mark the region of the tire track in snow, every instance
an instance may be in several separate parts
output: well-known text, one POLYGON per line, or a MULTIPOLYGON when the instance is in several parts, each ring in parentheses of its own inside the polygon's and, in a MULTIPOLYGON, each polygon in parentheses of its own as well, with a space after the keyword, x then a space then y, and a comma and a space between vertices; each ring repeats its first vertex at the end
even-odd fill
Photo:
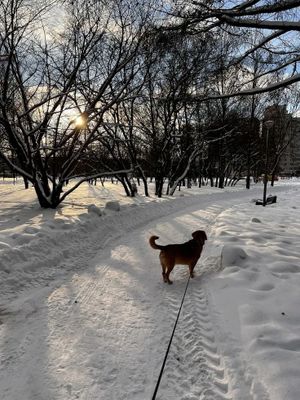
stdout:
POLYGON ((229 383, 222 358, 218 350, 207 304, 207 300, 204 291, 199 285, 199 279, 190 281, 189 287, 175 334, 157 397, 158 400, 231 400, 228 387, 229 383))

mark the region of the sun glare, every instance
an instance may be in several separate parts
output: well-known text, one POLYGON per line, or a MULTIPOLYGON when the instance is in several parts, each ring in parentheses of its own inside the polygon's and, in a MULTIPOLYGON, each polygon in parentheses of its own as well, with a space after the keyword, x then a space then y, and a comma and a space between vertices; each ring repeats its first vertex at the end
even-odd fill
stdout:
POLYGON ((86 128, 87 124, 87 119, 84 115, 80 115, 74 119, 74 124, 77 129, 82 129, 86 128))

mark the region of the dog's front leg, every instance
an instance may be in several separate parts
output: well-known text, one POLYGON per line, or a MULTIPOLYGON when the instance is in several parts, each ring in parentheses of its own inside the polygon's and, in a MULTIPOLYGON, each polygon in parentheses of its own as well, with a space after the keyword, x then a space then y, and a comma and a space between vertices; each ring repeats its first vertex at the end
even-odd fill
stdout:
POLYGON ((189 267, 190 277, 193 278, 194 278, 194 268, 196 265, 198 260, 196 260, 196 261, 190 264, 189 267))

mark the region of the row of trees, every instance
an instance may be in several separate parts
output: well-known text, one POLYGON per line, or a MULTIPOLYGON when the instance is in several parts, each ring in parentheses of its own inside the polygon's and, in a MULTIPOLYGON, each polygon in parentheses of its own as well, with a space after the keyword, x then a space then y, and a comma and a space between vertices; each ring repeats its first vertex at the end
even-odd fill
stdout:
MULTIPOLYGON (((277 41, 286 34, 296 35, 299 23, 294 22, 290 13, 287 21, 282 19, 287 11, 294 10, 294 2, 273 1, 264 6, 255 6, 259 1, 247 1, 228 10, 220 1, 200 2, 175 2, 172 10, 170 2, 167 10, 158 0, 118 1, 68 0, 62 2, 38 0, 31 2, 23 0, 1 0, 0 6, 0 158, 11 169, 33 184, 41 206, 54 208, 84 181, 101 176, 113 175, 122 183, 127 194, 134 195, 133 176, 142 180, 148 196, 147 177, 155 178, 157 196, 162 196, 165 180, 167 193, 173 194, 180 181, 186 177, 212 180, 216 177, 218 186, 222 188, 230 176, 231 183, 246 174, 248 188, 251 175, 260 176, 264 163, 264 141, 260 137, 260 121, 267 105, 295 95, 290 84, 297 81, 297 48, 277 41), (264 35, 265 24, 259 24, 267 15, 277 15, 280 21, 274 22, 272 34, 264 35), (59 5, 61 11, 54 20, 50 19, 59 5), (255 16, 256 25, 251 27, 248 16, 255 16), (279 33, 278 22, 286 24, 279 33), (72 183, 62 190, 67 181, 72 183)), ((274 130, 273 139, 274 159, 270 161, 275 174, 279 155, 286 144, 286 140, 278 147, 274 130)))

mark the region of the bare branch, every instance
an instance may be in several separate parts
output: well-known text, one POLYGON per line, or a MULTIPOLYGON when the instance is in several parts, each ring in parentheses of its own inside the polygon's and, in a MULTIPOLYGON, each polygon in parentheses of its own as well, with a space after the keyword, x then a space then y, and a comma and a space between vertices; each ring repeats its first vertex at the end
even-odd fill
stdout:
POLYGON ((128 174, 133 172, 133 169, 125 169, 123 170, 114 171, 108 172, 103 172, 87 176, 78 181, 72 188, 67 191, 61 196, 60 201, 61 202, 71 193, 76 189, 83 183, 89 180, 90 180, 102 177, 110 176, 114 176, 122 174, 128 174))
POLYGON ((199 98, 194 97, 193 100, 201 102, 211 100, 213 100, 231 98, 239 96, 251 96, 255 94, 258 94, 270 92, 275 90, 289 86, 295 83, 300 81, 300 73, 299 73, 286 79, 280 81, 273 84, 268 85, 265 87, 257 87, 252 89, 246 90, 242 90, 239 92, 235 92, 227 94, 219 95, 214 95, 208 96, 201 98, 197 97, 199 98))
POLYGON ((300 22, 288 21, 289 20, 283 21, 267 21, 259 20, 243 19, 239 19, 233 18, 224 14, 219 17, 220 21, 232 26, 243 27, 256 28, 273 30, 276 29, 288 31, 300 31, 300 22))

